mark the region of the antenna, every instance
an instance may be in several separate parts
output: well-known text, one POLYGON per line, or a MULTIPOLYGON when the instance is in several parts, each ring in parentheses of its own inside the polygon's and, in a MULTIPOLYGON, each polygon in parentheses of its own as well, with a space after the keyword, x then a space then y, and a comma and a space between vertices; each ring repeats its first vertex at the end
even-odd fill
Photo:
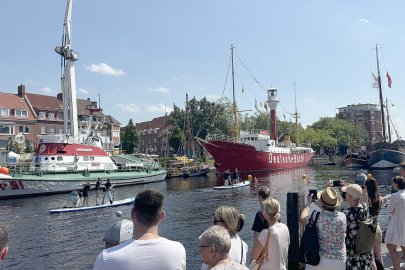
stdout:
POLYGON ((296 134, 296 144, 299 145, 300 143, 300 135, 299 122, 300 114, 298 113, 296 99, 296 82, 293 82, 294 91, 295 97, 295 113, 293 115, 294 120, 295 118, 296 134))

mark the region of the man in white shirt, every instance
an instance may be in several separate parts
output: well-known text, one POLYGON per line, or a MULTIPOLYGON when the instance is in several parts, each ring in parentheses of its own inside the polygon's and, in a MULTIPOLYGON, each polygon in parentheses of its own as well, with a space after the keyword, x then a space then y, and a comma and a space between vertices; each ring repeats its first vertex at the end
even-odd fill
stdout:
POLYGON ((94 270, 105 270, 109 269, 120 270, 138 269, 159 270, 178 270, 186 269, 186 253, 182 244, 159 236, 158 231, 158 225, 163 219, 165 214, 163 207, 164 196, 160 192, 151 190, 146 190, 137 194, 135 199, 134 206, 131 211, 131 215, 133 222, 133 239, 127 241, 121 244, 108 249, 103 250, 99 255, 94 265, 94 270))

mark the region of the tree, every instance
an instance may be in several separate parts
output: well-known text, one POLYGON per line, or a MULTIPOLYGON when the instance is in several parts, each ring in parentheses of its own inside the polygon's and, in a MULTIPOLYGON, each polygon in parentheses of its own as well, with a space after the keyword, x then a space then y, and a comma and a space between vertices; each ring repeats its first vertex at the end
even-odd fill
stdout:
POLYGON ((121 133, 121 142, 122 148, 127 154, 131 154, 134 153, 135 149, 137 149, 139 145, 140 137, 133 123, 133 119, 130 119, 127 125, 123 129, 121 133))

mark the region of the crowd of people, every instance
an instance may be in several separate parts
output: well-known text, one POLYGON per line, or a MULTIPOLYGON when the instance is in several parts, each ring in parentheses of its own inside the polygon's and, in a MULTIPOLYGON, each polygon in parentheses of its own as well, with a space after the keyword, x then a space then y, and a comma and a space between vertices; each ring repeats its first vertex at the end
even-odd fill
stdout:
MULTIPOLYGON (((306 206, 301 211, 300 223, 304 226, 319 212, 316 228, 318 233, 320 262, 315 266, 307 264, 305 269, 326 269, 330 270, 347 269, 378 269, 383 263, 381 256, 381 247, 382 239, 381 228, 378 226, 373 248, 360 254, 356 248, 356 239, 361 223, 371 217, 378 217, 382 207, 388 203, 387 208, 391 215, 385 237, 395 270, 399 270, 400 257, 396 250, 399 245, 405 256, 405 184, 404 177, 398 176, 392 179, 392 189, 397 192, 384 196, 380 195, 376 180, 370 176, 363 185, 340 183, 340 187, 334 189, 332 181, 328 182, 326 188, 318 192, 316 201, 308 194, 306 206), (319 210, 310 211, 314 202, 319 210)), ((223 205, 214 210, 213 224, 202 233, 199 238, 202 263, 201 270, 250 269, 246 266, 253 262, 263 270, 274 269, 287 270, 287 260, 290 237, 288 227, 281 222, 281 204, 271 196, 269 187, 261 186, 258 190, 258 199, 260 207, 255 216, 252 228, 254 233, 251 257, 247 259, 248 245, 238 234, 242 229, 245 222, 245 216, 232 206, 223 205)), ((182 244, 159 236, 158 225, 164 218, 163 195, 157 191, 146 190, 137 194, 131 215, 134 227, 133 239, 111 248, 102 251, 95 262, 94 269, 129 269, 129 264, 131 269, 186 269, 186 252, 182 244)), ((403 169, 405 176, 405 163, 403 169)))

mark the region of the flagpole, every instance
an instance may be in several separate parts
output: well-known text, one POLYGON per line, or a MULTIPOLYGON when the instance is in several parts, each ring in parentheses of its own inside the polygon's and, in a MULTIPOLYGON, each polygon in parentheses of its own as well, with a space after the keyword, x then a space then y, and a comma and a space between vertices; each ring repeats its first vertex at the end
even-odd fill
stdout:
POLYGON ((380 104, 381 116, 383 133, 383 137, 384 143, 386 140, 386 130, 385 121, 384 106, 382 92, 381 79, 379 66, 378 49, 378 44, 376 44, 376 54, 377 64, 378 80, 379 94, 380 104))

